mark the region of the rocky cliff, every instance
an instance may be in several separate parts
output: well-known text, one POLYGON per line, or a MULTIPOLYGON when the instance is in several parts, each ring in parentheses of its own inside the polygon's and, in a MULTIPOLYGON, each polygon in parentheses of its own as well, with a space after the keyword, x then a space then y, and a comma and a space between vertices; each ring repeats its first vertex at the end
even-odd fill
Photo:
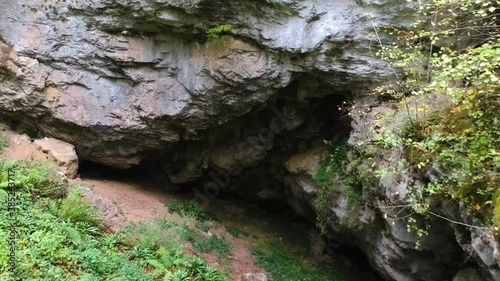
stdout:
MULTIPOLYGON (((427 106, 435 111, 442 109, 449 101, 442 96, 416 98, 408 104, 408 108, 403 108, 396 103, 382 102, 375 98, 359 98, 350 112, 352 119, 352 129, 348 141, 351 148, 347 158, 349 163, 342 175, 353 180, 348 187, 344 183, 346 178, 333 178, 334 193, 327 197, 325 223, 329 232, 330 250, 334 252, 340 242, 361 247, 372 265, 386 280, 500 280, 499 256, 500 246, 493 230, 474 217, 464 204, 456 202, 449 198, 433 198, 428 216, 419 216, 411 207, 414 199, 408 192, 422 189, 425 183, 446 175, 434 164, 422 175, 407 171, 400 165, 405 159, 403 147, 389 148, 380 145, 381 133, 387 133, 383 126, 396 135, 400 134, 408 122, 408 112, 413 112, 409 117, 415 120, 418 114, 417 107, 427 106), (411 228, 412 224, 426 233, 419 236, 419 230, 411 228)), ((322 187, 317 180, 319 170, 330 152, 327 147, 308 150, 289 158, 285 164, 289 173, 286 179, 291 188, 288 197, 289 204, 300 213, 313 208, 321 194, 322 187)))
MULTIPOLYGON (((349 1, 249 0, 242 1, 218 0, 154 0, 148 1, 78 0, 22 1, 5 0, 0 2, 0 118, 14 127, 35 136, 49 136, 74 144, 79 158, 123 169, 152 162, 168 175, 168 185, 188 183, 209 178, 209 171, 232 171, 232 190, 264 200, 284 198, 300 214, 315 221, 313 204, 317 187, 313 179, 323 154, 321 142, 325 137, 341 138, 350 135, 350 144, 356 146, 359 141, 370 141, 370 135, 364 132, 374 119, 372 115, 345 117, 337 112, 343 101, 351 99, 374 112, 392 110, 387 103, 365 100, 364 90, 393 78, 393 70, 374 56, 380 42, 390 40, 390 35, 380 32, 384 27, 405 26, 412 22, 412 2, 349 1)), ((355 210, 358 220, 345 223, 352 216, 345 197, 339 196, 331 202, 332 220, 328 223, 329 235, 336 238, 343 232, 346 242, 362 249, 375 269, 388 280, 448 280, 468 262, 480 265, 487 278, 498 278, 497 245, 474 231, 456 230, 438 219, 423 250, 414 250, 416 238, 406 232, 406 226, 402 220, 389 221, 386 217, 400 215, 393 205, 404 201, 405 184, 412 178, 403 178, 396 183, 383 181, 376 184, 384 187, 373 198, 374 207, 355 210), (460 244, 455 236, 465 233, 472 239, 460 244)), ((380 162, 390 165, 390 157, 380 162)), ((354 169, 365 169, 366 162, 354 169)))
MULTIPOLYGON (((293 94, 300 101, 333 93, 346 94, 351 90, 389 79, 392 73, 387 65, 371 56, 376 45, 373 27, 399 24, 404 12, 402 4, 371 3, 369 8, 360 7, 367 3, 316 1, 58 1, 2 1, 0 18, 2 81, 0 107, 4 118, 18 121, 34 132, 54 136, 75 144, 80 155, 86 159, 118 167, 127 167, 159 154, 171 152, 178 145, 188 141, 197 143, 209 138, 210 129, 266 107, 269 100, 294 81, 298 82, 293 94), (207 38, 206 31, 222 25, 230 25, 232 29, 213 41, 207 38), (390 13, 396 9, 402 13, 390 13)), ((213 149, 217 143, 204 145, 203 150, 213 149)), ((219 137, 216 142, 225 144, 231 140, 219 137)))

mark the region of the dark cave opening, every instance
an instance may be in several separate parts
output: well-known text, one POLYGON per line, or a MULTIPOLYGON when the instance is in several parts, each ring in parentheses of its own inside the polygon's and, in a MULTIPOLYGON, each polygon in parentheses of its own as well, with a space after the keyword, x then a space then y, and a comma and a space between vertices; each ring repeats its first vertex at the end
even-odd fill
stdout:
POLYGON ((82 179, 109 180, 124 181, 132 182, 160 190, 168 191, 173 186, 165 172, 162 170, 162 166, 160 162, 151 160, 145 161, 138 165, 135 165, 128 169, 119 169, 88 160, 83 159, 79 161, 79 174, 82 179))
MULTIPOLYGON (((342 109, 348 101, 347 95, 334 94, 319 98, 308 99, 307 104, 295 100, 299 84, 295 82, 280 91, 279 97, 274 104, 275 108, 280 112, 294 112, 306 117, 300 125, 290 130, 284 130, 274 138, 275 144, 258 166, 243 169, 238 175, 230 176, 230 183, 227 187, 208 194, 205 189, 207 184, 214 181, 213 173, 220 177, 219 181, 224 181, 222 172, 207 168, 199 180, 177 185, 171 183, 160 160, 149 160, 125 170, 115 169, 101 164, 86 160, 81 160, 79 172, 82 178, 122 181, 134 182, 146 188, 151 188, 165 192, 174 192, 176 197, 186 200, 192 200, 210 203, 205 207, 212 208, 217 208, 218 200, 228 201, 236 205, 244 205, 258 209, 262 212, 279 217, 291 224, 301 224, 310 229, 317 227, 311 221, 297 214, 288 203, 284 195, 287 188, 282 179, 286 174, 283 167, 283 161, 292 155, 303 152, 312 146, 318 145, 325 140, 342 141, 347 138, 351 130, 350 119, 342 109), (243 192, 248 188, 259 187, 263 190, 269 186, 278 192, 265 198, 250 195, 243 192), (200 200, 200 192, 205 198, 200 200)), ((366 280, 381 280, 371 267, 365 254, 358 248, 342 243, 342 239, 334 240, 329 238, 321 237, 327 242, 322 254, 328 255, 335 259, 345 260, 347 264, 355 264, 356 268, 368 276, 366 280)), ((238 125, 249 125, 257 127, 260 121, 272 118, 276 113, 270 110, 258 112, 269 117, 250 116, 254 120, 244 121, 238 125)), ((181 169, 182 161, 173 161, 170 169, 176 168, 181 169)))
MULTIPOLYGON (((165 181, 167 177, 162 171, 159 163, 152 161, 135 166, 129 169, 117 169, 83 159, 80 163, 79 175, 82 179, 109 180, 136 183, 145 189, 153 189, 172 194, 177 198, 182 201, 196 200, 196 190, 203 192, 203 187, 206 181, 196 181, 182 185, 174 191, 165 189, 165 181)), ((254 198, 246 198, 238 192, 221 192, 214 198, 208 198, 208 202, 202 201, 198 203, 209 203, 200 205, 209 210, 213 210, 219 208, 220 202, 227 202, 239 206, 244 206, 253 214, 257 214, 261 217, 271 217, 284 223, 289 225, 293 228, 297 227, 311 230, 315 229, 315 225, 305 218, 300 216, 288 205, 284 199, 261 200, 254 198)), ((325 246, 322 251, 321 255, 327 255, 333 260, 332 264, 337 268, 339 272, 347 274, 355 268, 358 273, 366 277, 362 280, 381 280, 370 266, 367 258, 363 252, 358 248, 351 246, 340 239, 334 239, 322 235, 317 238, 325 241, 325 246)))

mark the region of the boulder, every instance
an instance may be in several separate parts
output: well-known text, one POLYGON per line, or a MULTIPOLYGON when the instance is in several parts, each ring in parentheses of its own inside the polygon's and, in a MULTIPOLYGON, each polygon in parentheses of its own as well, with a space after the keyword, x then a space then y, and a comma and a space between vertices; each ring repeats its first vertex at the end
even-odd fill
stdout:
POLYGON ((477 269, 467 268, 459 271, 454 277, 452 281, 482 281, 484 280, 480 275, 477 269))
POLYGON ((78 157, 75 151, 75 147, 73 145, 66 142, 51 138, 45 138, 41 139, 34 140, 34 143, 37 148, 43 152, 51 156, 58 164, 63 173, 69 178, 72 179, 76 178, 78 170, 78 157))
POLYGON ((267 274, 261 273, 246 273, 242 275, 240 280, 243 281, 267 281, 268 279, 266 275, 267 274))

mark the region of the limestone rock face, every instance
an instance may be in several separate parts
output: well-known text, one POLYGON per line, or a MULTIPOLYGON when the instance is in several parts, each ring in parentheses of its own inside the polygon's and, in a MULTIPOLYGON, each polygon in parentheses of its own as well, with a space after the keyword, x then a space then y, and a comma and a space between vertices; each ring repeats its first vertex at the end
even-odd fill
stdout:
POLYGON ((464 269, 458 272, 453 279, 453 281, 481 281, 482 279, 476 270, 469 268, 468 269, 464 269))
MULTIPOLYGON (((462 224, 480 226, 480 222, 469 213, 466 207, 445 199, 431 203, 432 216, 416 218, 430 227, 429 233, 419 238, 414 231, 408 232, 408 219, 414 212, 409 206, 411 199, 406 195, 407 190, 422 188, 423 181, 430 181, 443 175, 436 165, 431 165, 423 177, 398 168, 398 164, 403 160, 402 148, 384 148, 376 144, 381 125, 388 129, 396 138, 408 120, 408 112, 418 114, 416 107, 425 107, 427 116, 446 106, 448 100, 440 96, 417 98, 408 102, 408 111, 397 108, 392 104, 369 98, 362 98, 356 101, 356 110, 352 110, 352 129, 348 143, 354 147, 363 147, 363 151, 370 154, 357 160, 354 155, 349 155, 350 164, 346 167, 347 174, 352 173, 365 176, 386 169, 380 177, 365 177, 365 181, 361 182, 363 190, 362 203, 355 205, 349 204, 349 193, 341 189, 328 202, 328 235, 335 239, 342 236, 344 244, 359 247, 365 253, 371 265, 385 280, 403 280, 407 281, 430 280, 434 281, 451 280, 500 280, 500 248, 497 239, 492 231, 486 227, 469 228, 462 224), (476 268, 462 269, 466 261, 475 264, 476 268), (418 242, 421 249, 415 249, 418 242)), ((304 210, 314 210, 313 206, 318 198, 318 191, 320 187, 316 184, 315 177, 321 163, 325 163, 324 157, 319 157, 318 149, 311 149, 289 158, 285 165, 289 173, 287 180, 290 192, 288 202, 298 213, 304 215, 304 210)), ((410 118, 422 120, 423 116, 410 115, 410 118)), ((330 188, 336 188, 335 179, 330 188)))
MULTIPOLYGON (((1 1, 0 9, 0 116, 38 135, 54 137, 75 144, 78 154, 83 158, 123 169, 152 157, 162 157, 184 142, 205 139, 207 130, 264 106, 269 98, 293 81, 299 81, 298 91, 301 98, 325 96, 335 91, 364 87, 390 78, 392 72, 389 66, 373 57, 375 35, 372 26, 408 25, 409 4, 405 0, 390 4, 347 1, 254 1, 204 0, 182 1, 173 0, 135 1, 95 0, 48 1, 1 1), (206 30, 224 24, 231 24, 233 29, 219 39, 207 40, 206 30)), ((176 181, 187 181, 197 176, 196 167, 187 168, 186 178, 176 181)))

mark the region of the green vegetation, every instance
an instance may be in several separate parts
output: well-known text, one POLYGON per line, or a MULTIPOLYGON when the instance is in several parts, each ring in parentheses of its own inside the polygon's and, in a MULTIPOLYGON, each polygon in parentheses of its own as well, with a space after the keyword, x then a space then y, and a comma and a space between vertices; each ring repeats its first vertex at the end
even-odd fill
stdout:
POLYGON ((311 253, 311 248, 309 232, 309 224, 302 222, 295 222, 289 214, 280 214, 263 210, 256 207, 246 209, 244 217, 256 225, 260 229, 266 229, 269 235, 262 235, 258 232, 251 231, 256 241, 252 247, 251 251, 257 266, 262 267, 270 274, 269 278, 273 281, 334 280, 339 281, 344 280, 334 274, 332 268, 323 267, 319 264, 313 263, 314 259, 311 253))
POLYGON ((7 142, 2 131, 1 130, 2 129, 0 125, 0 153, 7 145, 7 142))
MULTIPOLYGON (((279 237, 283 241, 292 246, 296 251, 303 250, 307 251, 310 249, 308 233, 309 226, 302 221, 297 222, 293 220, 293 215, 286 213, 282 214, 265 210, 254 205, 250 206, 252 207, 246 209, 244 217, 253 223, 273 234, 274 237, 279 237), (290 231, 291 228, 295 231, 290 231)), ((256 239, 255 233, 252 232, 252 236, 256 239)))
POLYGON ((218 219, 215 214, 211 212, 207 211, 200 207, 198 203, 191 201, 184 203, 180 203, 178 200, 172 199, 165 202, 165 206, 166 205, 170 213, 177 213, 181 216, 185 216, 194 218, 197 220, 202 222, 207 221, 213 221, 218 219))
POLYGON ((250 233, 240 228, 235 226, 229 225, 230 226, 226 226, 225 228, 228 233, 237 238, 245 237, 249 237, 250 235, 250 233))
POLYGON ((373 142, 359 143, 349 151, 340 144, 328 144, 333 148, 330 157, 319 169, 315 178, 318 188, 318 197, 315 203, 319 227, 325 230, 330 215, 328 208, 334 196, 343 195, 347 197, 348 205, 354 208, 367 199, 383 194, 380 189, 380 179, 398 182, 402 175, 421 179, 425 186, 410 187, 407 191, 411 205, 401 213, 408 225, 408 230, 414 232, 419 237, 426 235, 430 230, 424 218, 435 215, 431 203, 440 199, 465 204, 484 224, 496 226, 497 232, 500 227, 500 122, 498 115, 500 108, 500 33, 498 27, 498 3, 484 0, 433 0, 419 7, 418 16, 423 19, 410 28, 377 30, 376 35, 383 33, 394 36, 397 40, 393 45, 384 45, 379 38, 379 56, 391 64, 398 79, 395 83, 379 87, 373 91, 374 95, 392 99, 392 107, 377 115, 371 126, 374 136, 373 142), (402 121, 406 123, 402 132, 396 121, 402 112, 405 116, 402 121), (399 160, 386 154, 391 151, 399 151, 402 156, 399 160))
POLYGON ((154 268, 153 275, 159 277, 163 277, 163 280, 170 280, 174 281, 181 280, 216 281, 226 280, 227 279, 226 275, 205 263, 204 260, 198 257, 191 256, 187 256, 179 249, 172 249, 160 248, 157 252, 157 257, 153 259, 148 259, 146 262, 154 268))
POLYGON ((201 238, 197 236, 195 240, 189 239, 195 249, 201 251, 206 252, 213 251, 217 253, 221 257, 226 257, 230 252, 231 248, 227 241, 226 241, 224 237, 213 234, 210 236, 201 238))
POLYGON ((185 219, 179 220, 167 220, 161 219, 152 221, 141 225, 131 224, 124 227, 128 237, 140 237, 136 244, 144 248, 157 248, 164 247, 168 249, 176 249, 183 245, 189 244, 196 250, 203 252, 216 252, 221 258, 225 257, 229 254, 231 249, 229 244, 224 237, 203 230, 202 224, 194 220, 185 219))
MULTIPOLYGON (((185 254, 182 250, 182 244, 173 237, 160 236, 152 224, 144 225, 140 232, 107 234, 98 227, 99 217, 88 203, 83 199, 80 187, 73 187, 67 195, 65 184, 55 172, 48 169, 46 164, 33 161, 23 161, 19 162, 0 160, 0 196, 3 202, 7 197, 7 171, 12 168, 15 172, 17 225, 16 250, 17 269, 14 273, 7 272, 9 252, 8 239, 10 233, 8 212, 0 212, 0 270, 3 280, 45 280, 49 281, 68 280, 106 280, 121 281, 136 280, 140 281, 157 280, 227 280, 227 275, 207 265, 203 259, 185 254)), ((215 240, 208 242, 207 250, 223 248, 222 243, 215 240)), ((157 227, 169 228, 176 225, 176 222, 162 221, 157 227)))
POLYGON ((218 39, 224 34, 231 32, 234 28, 235 27, 231 24, 223 24, 225 25, 220 25, 213 28, 207 30, 206 33, 208 37, 208 38, 213 40, 218 39))
MULTIPOLYGON (((498 2, 481 0, 434 0, 420 7, 419 14, 423 19, 411 29, 386 31, 397 36, 399 41, 389 46, 382 46, 379 55, 384 59, 393 64, 400 78, 398 83, 377 89, 377 93, 391 95, 402 107, 408 109, 408 123, 402 135, 396 139, 388 137, 389 132, 381 140, 389 147, 403 147, 406 160, 400 163, 404 171, 422 176, 430 170, 443 176, 436 176, 422 188, 409 190, 413 212, 422 215, 431 215, 431 200, 437 196, 449 198, 467 205, 472 212, 485 223, 500 227, 500 137, 498 112, 500 112, 500 85, 499 81, 500 59, 500 35, 498 27, 498 2), (410 102, 419 96, 427 97, 436 95, 445 96, 450 100, 449 106, 437 112, 430 111, 428 105, 409 106, 410 102)), ((420 237, 428 229, 416 228, 420 237)))
POLYGON ((252 252, 256 259, 256 264, 266 269, 270 273, 272 281, 313 281, 319 280, 332 281, 338 281, 342 280, 338 275, 333 274, 331 269, 319 269, 308 264, 304 264, 300 256, 291 252, 284 246, 276 242, 263 240, 257 243, 252 250, 252 252))
POLYGON ((6 66, 4 65, 0 65, 0 81, 13 80, 17 77, 15 73, 6 66))
POLYGON ((16 171, 15 180, 18 189, 16 201, 17 224, 16 231, 18 235, 16 241, 17 246, 16 251, 17 269, 14 274, 7 272, 8 264, 8 251, 7 238, 9 234, 8 212, 0 212, 0 270, 3 276, 3 280, 73 280, 77 276, 82 280, 101 280, 105 277, 109 280, 129 280, 134 277, 138 280, 152 280, 134 263, 128 260, 125 255, 116 246, 109 242, 111 237, 101 232, 96 224, 96 214, 89 212, 90 206, 83 202, 76 188, 71 191, 68 197, 62 198, 63 183, 41 163, 0 161, 0 182, 3 200, 7 179, 7 169, 11 168, 16 171), (81 212, 77 214, 70 209, 74 208, 81 212))
POLYGON ((362 190, 359 190, 358 186, 355 182, 355 178, 346 171, 348 160, 349 147, 345 141, 334 144, 327 141, 325 143, 331 148, 331 152, 327 161, 320 166, 315 176, 315 181, 318 187, 318 196, 315 202, 315 207, 317 215, 317 224, 324 233, 328 220, 331 215, 329 211, 329 206, 335 196, 342 195, 346 196, 348 205, 351 209, 357 207, 363 200, 362 190))
POLYGON ((6 195, 6 191, 8 184, 7 171, 10 169, 15 172, 15 183, 17 187, 19 187, 23 194, 27 195, 32 199, 36 199, 44 197, 55 198, 62 198, 66 196, 67 192, 66 186, 56 172, 52 170, 44 163, 29 160, 21 161, 9 161, 0 159, 0 191, 6 195))
POLYGON ((66 221, 73 223, 79 223, 77 222, 85 223, 89 225, 98 225, 100 218, 90 205, 83 199, 83 194, 78 187, 74 187, 67 197, 60 201, 49 201, 47 202, 49 210, 55 215, 66 221))

